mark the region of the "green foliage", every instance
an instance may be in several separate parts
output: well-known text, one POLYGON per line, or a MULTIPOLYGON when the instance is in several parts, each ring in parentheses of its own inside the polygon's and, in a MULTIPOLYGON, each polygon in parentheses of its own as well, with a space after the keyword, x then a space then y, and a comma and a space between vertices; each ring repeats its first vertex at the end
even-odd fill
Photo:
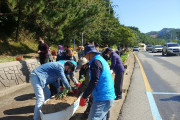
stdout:
POLYGON ((136 46, 134 45, 138 45, 138 43, 142 43, 156 45, 161 45, 165 43, 166 41, 162 39, 154 38, 153 38, 148 35, 142 33, 137 29, 139 28, 133 27, 128 27, 130 28, 133 35, 132 39, 133 41, 134 42, 130 45, 136 46))
POLYGON ((4 32, 0 32, 1 36, 0 36, 3 41, 7 40, 7 36, 13 40, 16 38, 18 33, 20 37, 18 41, 22 41, 24 38, 21 37, 24 31, 28 31, 28 33, 33 35, 33 39, 37 39, 40 36, 44 36, 46 42, 50 45, 57 44, 73 44, 73 39, 75 39, 77 45, 81 44, 81 35, 83 32, 83 37, 84 43, 93 41, 100 44, 103 47, 106 43, 110 46, 114 45, 126 47, 132 46, 139 43, 139 42, 143 42, 147 44, 151 44, 162 43, 162 40, 156 40, 140 32, 138 28, 132 27, 127 27, 120 24, 119 20, 115 17, 113 9, 110 0, 49 0, 34 0, 36 1, 28 0, 2 0, 3 7, 1 11, 4 15, 0 16, 0 29, 4 32), (9 15, 5 14, 6 13, 11 14, 9 15))
POLYGON ((81 82, 79 83, 83 83, 84 80, 85 82, 85 78, 83 74, 82 79, 78 80, 81 82))
POLYGON ((121 59, 124 63, 125 62, 129 54, 129 52, 125 52, 122 56, 121 54, 121 59))
POLYGON ((68 91, 65 87, 62 92, 56 96, 56 99, 61 99, 66 96, 67 96, 68 92, 69 94, 69 89, 68 91))

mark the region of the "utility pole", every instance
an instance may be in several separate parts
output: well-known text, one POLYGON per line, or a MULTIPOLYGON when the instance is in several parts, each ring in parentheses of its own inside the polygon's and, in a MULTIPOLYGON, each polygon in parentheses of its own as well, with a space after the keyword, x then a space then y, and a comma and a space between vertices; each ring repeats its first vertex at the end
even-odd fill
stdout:
POLYGON ((75 35, 74 37, 74 52, 75 50, 75 35))
POLYGON ((83 45, 83 32, 82 34, 82 47, 83 45))
POLYGON ((110 13, 110 2, 109 4, 109 15, 110 13))

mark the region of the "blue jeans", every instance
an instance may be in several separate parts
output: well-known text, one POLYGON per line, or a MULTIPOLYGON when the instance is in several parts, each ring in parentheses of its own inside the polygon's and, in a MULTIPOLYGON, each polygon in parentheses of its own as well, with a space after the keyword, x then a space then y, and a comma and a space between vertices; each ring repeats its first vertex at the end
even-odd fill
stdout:
POLYGON ((40 117, 40 111, 39 111, 41 108, 45 100, 49 99, 50 97, 50 91, 48 87, 46 85, 43 89, 42 87, 39 79, 37 75, 33 72, 32 72, 30 76, 31 83, 33 87, 35 94, 36 98, 36 102, 34 110, 34 120, 41 120, 40 117))
POLYGON ((114 100, 107 100, 105 101, 93 101, 93 103, 91 107, 90 113, 88 117, 88 120, 106 120, 107 118, 107 114, 112 106, 114 102, 114 100))

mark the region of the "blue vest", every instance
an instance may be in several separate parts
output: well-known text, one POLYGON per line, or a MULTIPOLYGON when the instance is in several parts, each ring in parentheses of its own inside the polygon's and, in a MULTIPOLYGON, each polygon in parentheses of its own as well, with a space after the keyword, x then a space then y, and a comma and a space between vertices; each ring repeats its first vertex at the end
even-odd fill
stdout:
MULTIPOLYGON (((105 59, 100 56, 101 55, 96 55, 89 63, 91 67, 91 63, 95 60, 99 60, 102 64, 102 66, 103 68, 99 78, 99 81, 96 87, 93 91, 92 93, 94 101, 100 101, 111 100, 115 99, 116 95, 115 97, 115 93, 114 86, 112 76, 110 72, 110 68, 108 64, 105 59)), ((91 72, 90 70, 90 74, 91 76, 91 72)))

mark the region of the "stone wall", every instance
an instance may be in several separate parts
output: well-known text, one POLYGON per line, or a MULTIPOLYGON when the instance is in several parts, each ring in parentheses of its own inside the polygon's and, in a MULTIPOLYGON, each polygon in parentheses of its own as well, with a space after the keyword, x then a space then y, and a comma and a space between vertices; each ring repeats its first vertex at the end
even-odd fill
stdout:
POLYGON ((39 62, 37 59, 28 59, 30 60, 20 61, 8 62, 4 63, 0 63, 0 91, 3 91, 4 90, 12 87, 15 86, 26 83, 29 83, 29 75, 32 71, 34 69, 41 64, 39 62))

